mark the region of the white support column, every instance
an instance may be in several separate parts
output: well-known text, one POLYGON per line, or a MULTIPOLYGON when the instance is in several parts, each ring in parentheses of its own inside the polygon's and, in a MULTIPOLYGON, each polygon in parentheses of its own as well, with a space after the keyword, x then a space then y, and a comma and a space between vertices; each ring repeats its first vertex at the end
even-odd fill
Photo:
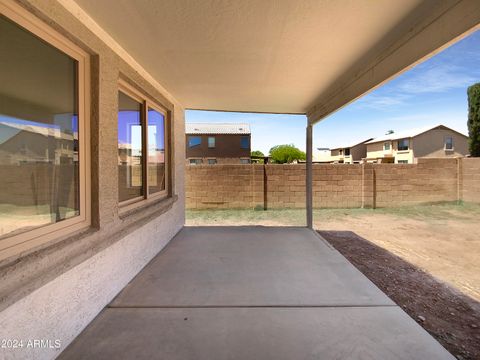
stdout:
POLYGON ((312 187, 313 183, 312 155, 313 149, 312 144, 312 140, 313 126, 309 120, 307 120, 306 135, 306 220, 307 228, 313 229, 313 191, 312 187))

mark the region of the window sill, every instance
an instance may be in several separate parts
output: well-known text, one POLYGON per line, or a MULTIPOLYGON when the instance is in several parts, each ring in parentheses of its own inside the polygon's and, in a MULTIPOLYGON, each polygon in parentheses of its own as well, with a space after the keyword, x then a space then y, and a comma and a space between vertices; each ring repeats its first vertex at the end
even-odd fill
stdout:
POLYGON ((91 227, 65 237, 58 238, 47 245, 33 249, 14 258, 5 259, 0 262, 0 308, 0 312, 15 302, 84 261, 112 245, 130 232, 134 231, 144 224, 169 211, 177 200, 179 196, 175 195, 171 197, 153 199, 148 203, 144 203, 128 213, 122 215, 123 223, 113 227, 96 229, 91 227))
POLYGON ((123 207, 119 208, 119 218, 122 220, 146 211, 149 213, 151 212, 147 210, 152 210, 157 216, 167 211, 171 208, 173 204, 178 198, 178 196, 168 197, 168 195, 160 196, 138 201, 139 202, 132 203, 123 207))

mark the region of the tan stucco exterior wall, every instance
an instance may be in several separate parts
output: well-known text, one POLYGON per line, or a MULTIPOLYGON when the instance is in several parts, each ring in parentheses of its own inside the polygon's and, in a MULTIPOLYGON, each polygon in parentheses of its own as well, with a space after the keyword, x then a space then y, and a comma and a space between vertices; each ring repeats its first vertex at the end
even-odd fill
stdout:
POLYGON ((55 239, 45 245, 28 251, 20 256, 3 260, 0 266, 0 338, 48 339, 61 341, 61 349, 16 349, 5 353, 6 357, 12 359, 51 359, 58 355, 109 302, 170 240, 184 225, 184 165, 185 159, 184 108, 167 91, 146 76, 127 59, 121 57, 75 15, 65 9, 59 2, 51 0, 20 0, 19 4, 88 52, 91 56, 91 175, 92 227, 86 231, 55 239), (163 104, 170 113, 172 123, 173 167, 171 197, 166 200, 159 200, 120 216, 118 202, 118 169, 117 138, 118 82, 121 77, 146 95, 163 104))
POLYGON ((398 150, 398 140, 387 141, 383 142, 379 142, 370 144, 367 144, 367 159, 378 159, 386 157, 394 157, 397 164, 399 160, 402 161, 406 161, 410 164, 414 163, 414 154, 412 148, 412 139, 410 139, 410 150, 398 150), (390 142, 390 150, 384 150, 384 142, 390 142))
POLYGON ((395 157, 395 164, 400 160, 406 160, 410 163, 416 163, 418 158, 448 158, 461 157, 468 154, 468 137, 446 128, 435 128, 417 136, 410 138, 410 150, 398 151, 398 140, 387 141, 391 143, 391 150, 384 151, 384 142, 371 143, 367 145, 367 159, 382 158, 386 156, 391 156, 395 157), (447 151, 444 149, 445 143, 445 137, 450 136, 453 138, 454 147, 453 151, 447 151))
POLYGON ((337 163, 342 162, 345 164, 349 164, 353 163, 353 161, 351 155, 345 156, 345 150, 343 149, 333 149, 335 150, 331 150, 331 153, 329 161, 331 161, 337 163), (342 152, 340 155, 340 150, 342 150, 342 152))
POLYGON ((384 157, 385 154, 389 154, 392 152, 388 151, 384 151, 383 148, 383 142, 379 142, 377 143, 367 144, 367 157, 368 159, 379 158, 384 157))
POLYGON ((436 158, 443 157, 459 157, 467 155, 469 153, 468 148, 468 138, 454 131, 447 129, 442 128, 438 129, 434 129, 419 135, 413 138, 413 143, 414 155, 416 158, 423 157, 432 157, 436 158), (444 142, 446 136, 451 136, 453 139, 453 151, 446 151, 444 148, 444 142))
POLYGON ((367 145, 363 143, 362 144, 358 144, 350 148, 351 157, 352 163, 355 162, 359 162, 364 158, 366 157, 367 147, 367 145))

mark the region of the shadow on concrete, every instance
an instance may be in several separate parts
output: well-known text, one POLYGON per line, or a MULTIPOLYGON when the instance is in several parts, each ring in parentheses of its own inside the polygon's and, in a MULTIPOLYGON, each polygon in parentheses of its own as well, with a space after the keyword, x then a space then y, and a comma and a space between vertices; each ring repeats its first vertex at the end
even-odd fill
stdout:
POLYGON ((412 264, 350 231, 317 231, 324 238, 375 284, 436 339, 450 352, 459 359, 480 359, 480 303, 446 284, 412 264))

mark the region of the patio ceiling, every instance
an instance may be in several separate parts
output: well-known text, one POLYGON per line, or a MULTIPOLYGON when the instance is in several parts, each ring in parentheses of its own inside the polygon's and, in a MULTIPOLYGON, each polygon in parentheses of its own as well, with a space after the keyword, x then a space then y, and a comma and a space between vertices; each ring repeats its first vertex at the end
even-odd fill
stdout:
POLYGON ((267 1, 261 0, 205 0, 201 1, 181 0, 123 0, 109 1, 87 0, 60 0, 68 9, 78 5, 148 72, 187 108, 211 110, 307 114, 313 123, 366 92, 392 76, 476 26, 480 21, 480 11, 475 0, 401 0, 358 0, 352 1, 302 0, 267 1))

